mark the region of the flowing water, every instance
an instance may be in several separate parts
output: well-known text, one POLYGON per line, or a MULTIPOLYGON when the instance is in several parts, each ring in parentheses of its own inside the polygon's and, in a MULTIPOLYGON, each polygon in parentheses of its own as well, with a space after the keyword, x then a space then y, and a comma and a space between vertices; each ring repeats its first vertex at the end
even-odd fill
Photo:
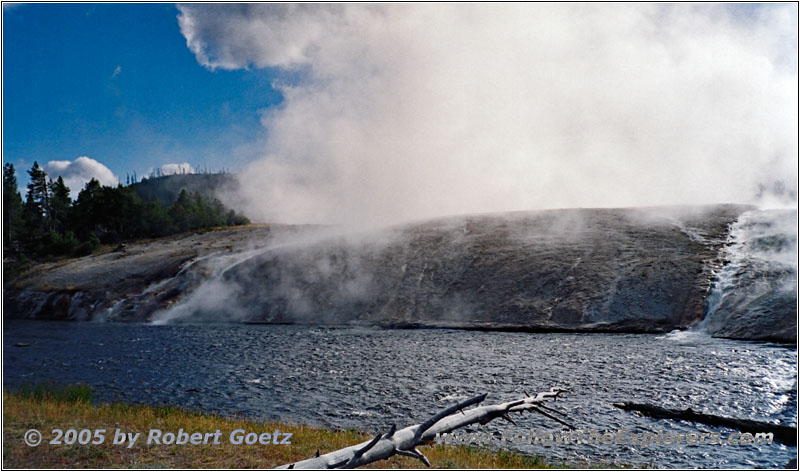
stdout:
POLYGON ((728 242, 728 246, 724 252, 727 262, 717 274, 710 293, 706 301, 706 322, 713 317, 726 298, 732 295, 738 296, 735 304, 749 309, 748 302, 755 298, 762 297, 766 294, 796 299, 798 260, 797 231, 797 210, 759 210, 744 212, 731 227, 728 242), (755 283, 744 283, 748 277, 762 279, 755 283))
MULTIPOLYGON (((175 405, 228 415, 239 414, 258 419, 280 419, 331 427, 384 430, 394 423, 401 427, 423 421, 440 409, 477 394, 489 392, 488 402, 496 403, 559 385, 571 390, 556 404, 577 428, 602 432, 626 429, 636 432, 665 430, 680 433, 719 431, 725 436, 732 431, 697 424, 645 418, 612 407, 614 401, 632 401, 681 408, 689 407, 705 413, 797 425, 797 349, 777 345, 716 339, 699 332, 676 332, 666 335, 538 334, 444 330, 393 330, 274 325, 191 324, 161 325, 98 323, 64 323, 6 320, 4 328, 4 389, 42 381, 89 384, 100 399, 175 405), (14 343, 30 343, 30 347, 15 347, 14 343)), ((796 448, 775 443, 749 446, 715 445, 653 445, 647 446, 587 444, 514 446, 525 452, 540 454, 552 461, 629 464, 662 467, 781 467, 796 455, 796 448)), ((517 418, 516 428, 497 420, 477 430, 495 432, 511 428, 526 433, 532 428, 555 433, 561 425, 536 414, 517 418)))

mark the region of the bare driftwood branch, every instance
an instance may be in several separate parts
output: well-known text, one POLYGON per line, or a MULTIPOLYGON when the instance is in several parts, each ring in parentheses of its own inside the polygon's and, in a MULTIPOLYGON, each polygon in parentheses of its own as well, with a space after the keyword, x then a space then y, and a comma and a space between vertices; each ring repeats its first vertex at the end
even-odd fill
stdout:
POLYGON ((792 426, 780 425, 755 420, 724 417, 696 412, 689 408, 684 410, 663 408, 655 405, 625 402, 623 403, 614 403, 615 407, 629 411, 636 411, 645 416, 662 419, 682 420, 701 423, 713 426, 726 427, 753 434, 760 433, 773 433, 775 440, 787 445, 797 445, 797 428, 792 426))
POLYGON ((280 469, 314 469, 353 468, 391 457, 396 454, 417 458, 427 466, 431 466, 429 460, 417 449, 418 445, 431 441, 438 435, 444 434, 472 424, 486 424, 496 418, 503 418, 511 422, 510 413, 516 412, 535 411, 570 427, 572 426, 540 409, 546 401, 555 400, 564 389, 554 387, 548 391, 514 401, 493 405, 479 406, 465 411, 464 409, 483 402, 487 395, 483 394, 461 402, 440 412, 421 424, 409 426, 398 431, 393 424, 386 434, 378 434, 371 440, 312 458, 278 467, 280 469))

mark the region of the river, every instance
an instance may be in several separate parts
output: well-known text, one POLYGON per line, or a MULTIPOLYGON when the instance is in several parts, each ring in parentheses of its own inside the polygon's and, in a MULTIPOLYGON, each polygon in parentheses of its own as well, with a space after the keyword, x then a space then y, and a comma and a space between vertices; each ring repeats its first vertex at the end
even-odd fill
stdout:
MULTIPOLYGON (((783 345, 715 339, 701 332, 675 332, 665 335, 611 334, 564 334, 463 331, 440 329, 396 330, 356 327, 214 324, 153 325, 149 324, 79 323, 4 320, 4 389, 45 381, 90 384, 100 401, 115 400, 151 404, 168 404, 227 415, 241 414, 254 419, 278 419, 330 427, 384 430, 394 423, 401 427, 420 422, 437 411, 476 394, 489 393, 488 402, 506 401, 558 385, 570 391, 556 404, 576 427, 587 431, 722 432, 724 438, 731 430, 689 423, 645 418, 612 407, 614 401, 646 402, 720 415, 797 425, 797 350, 783 345)), ((770 445, 652 445, 648 446, 588 444, 515 446, 524 452, 539 454, 551 462, 625 464, 638 466, 702 468, 781 467, 796 455, 796 448, 774 443, 770 445)), ((497 420, 477 431, 497 432, 511 428, 527 433, 531 429, 555 433, 561 425, 536 414, 517 418, 518 427, 497 420)))

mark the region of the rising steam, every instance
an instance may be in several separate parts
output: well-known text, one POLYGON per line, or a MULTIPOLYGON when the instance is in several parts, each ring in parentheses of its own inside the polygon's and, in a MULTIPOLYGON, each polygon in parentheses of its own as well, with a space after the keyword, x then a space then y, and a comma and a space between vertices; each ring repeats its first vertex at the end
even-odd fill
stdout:
POLYGON ((269 140, 262 157, 242 172, 242 192, 227 199, 255 219, 266 221, 376 224, 449 214, 544 208, 754 202, 758 196, 793 202, 797 199, 797 5, 536 4, 420 5, 207 5, 181 5, 180 28, 199 63, 210 69, 275 68, 287 78, 275 83, 286 98, 280 107, 265 111, 262 120, 269 140))

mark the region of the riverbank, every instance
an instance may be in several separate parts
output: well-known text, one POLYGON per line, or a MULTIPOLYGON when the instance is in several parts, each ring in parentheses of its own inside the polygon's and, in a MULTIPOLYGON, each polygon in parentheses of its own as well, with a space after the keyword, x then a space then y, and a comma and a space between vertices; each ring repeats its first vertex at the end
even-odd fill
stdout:
MULTIPOLYGON (((352 430, 338 431, 280 422, 260 422, 239 418, 230 418, 190 411, 168 406, 157 407, 118 403, 94 405, 89 388, 72 387, 53 391, 49 389, 3 394, 3 468, 197 468, 229 469, 234 468, 268 468, 312 457, 318 451, 324 453, 371 439, 370 434, 352 430), (186 431, 190 441, 193 433, 220 432, 217 445, 212 435, 205 444, 164 445, 146 445, 148 432, 157 428, 164 433, 186 431), (51 431, 57 428, 64 430, 106 430, 102 444, 91 444, 49 445, 54 436, 51 431), (286 433, 293 433, 288 439, 291 444, 232 444, 230 435, 237 430, 259 433, 281 431, 283 441, 286 433), (132 446, 111 444, 117 431, 142 433, 132 446), (26 445, 24 439, 26 432, 32 429, 40 431, 43 436, 42 443, 36 447, 26 445)), ((422 448, 434 468, 552 468, 542 458, 506 451, 497 451, 461 446, 431 445, 422 448)), ((370 465, 375 468, 419 468, 421 464, 414 458, 396 456, 370 465)), ((233 434, 234 442, 241 435, 233 434)))

